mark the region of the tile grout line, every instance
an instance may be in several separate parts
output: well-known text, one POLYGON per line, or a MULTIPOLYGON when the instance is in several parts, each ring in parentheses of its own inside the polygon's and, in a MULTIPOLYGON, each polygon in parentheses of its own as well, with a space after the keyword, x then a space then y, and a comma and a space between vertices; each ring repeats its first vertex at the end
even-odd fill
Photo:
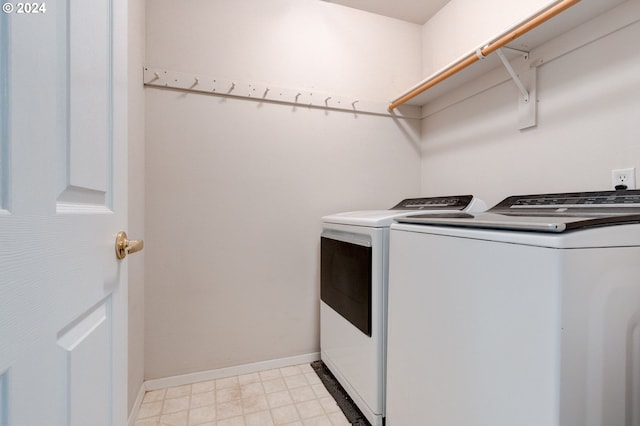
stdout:
MULTIPOLYGON (((263 382, 259 374, 258 372, 258 378, 260 378, 260 384, 264 393, 264 397, 266 402, 269 414, 271 420, 274 425, 276 424, 273 415, 271 408, 269 405, 266 395, 266 390, 264 386, 263 382)), ((246 415, 242 417, 246 425, 246 415)), ((243 413, 244 411, 244 404, 243 406, 243 413)))
POLYGON ((189 397, 187 407, 187 426, 189 426, 191 422, 191 403, 193 392, 193 383, 190 387, 189 397))

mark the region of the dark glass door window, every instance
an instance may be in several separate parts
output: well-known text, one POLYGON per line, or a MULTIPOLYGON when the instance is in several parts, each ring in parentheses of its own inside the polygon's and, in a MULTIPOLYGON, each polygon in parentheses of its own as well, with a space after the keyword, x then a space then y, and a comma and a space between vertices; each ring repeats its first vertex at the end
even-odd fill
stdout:
POLYGON ((372 260, 372 247, 323 237, 321 237, 321 299, 328 305, 366 335, 371 336, 372 260))

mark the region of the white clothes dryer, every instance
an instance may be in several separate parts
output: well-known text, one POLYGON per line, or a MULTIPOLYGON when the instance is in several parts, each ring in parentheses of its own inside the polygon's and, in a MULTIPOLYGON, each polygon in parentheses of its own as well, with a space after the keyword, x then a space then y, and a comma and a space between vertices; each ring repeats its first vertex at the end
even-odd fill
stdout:
POLYGON ((373 426, 381 426, 385 415, 386 316, 387 300, 389 226, 399 217, 426 212, 478 212, 486 208, 482 201, 469 195, 408 199, 402 201, 390 210, 358 211, 326 216, 322 218, 323 228, 321 240, 321 359, 326 365, 365 416, 373 426))
POLYGON ((389 283, 387 425, 542 426, 640 426, 640 190, 511 196, 483 214, 422 215, 400 219, 391 226, 389 283))

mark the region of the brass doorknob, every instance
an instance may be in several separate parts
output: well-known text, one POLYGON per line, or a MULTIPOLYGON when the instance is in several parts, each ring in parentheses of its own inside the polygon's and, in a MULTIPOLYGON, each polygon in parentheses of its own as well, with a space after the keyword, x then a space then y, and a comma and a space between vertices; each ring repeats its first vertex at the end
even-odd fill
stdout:
POLYGON ((129 254, 137 252, 142 250, 144 246, 144 240, 129 240, 127 236, 126 232, 122 231, 117 234, 115 247, 116 255, 118 259, 123 259, 129 254))

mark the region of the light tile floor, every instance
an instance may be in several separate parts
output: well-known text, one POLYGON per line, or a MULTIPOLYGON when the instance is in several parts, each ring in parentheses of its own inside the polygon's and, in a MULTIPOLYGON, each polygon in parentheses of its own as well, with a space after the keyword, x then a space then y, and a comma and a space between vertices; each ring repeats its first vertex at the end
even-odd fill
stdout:
POLYGON ((309 364, 300 365, 174 387, 146 392, 134 426, 273 426, 277 425, 302 426, 346 426, 350 425, 344 415, 309 364))

